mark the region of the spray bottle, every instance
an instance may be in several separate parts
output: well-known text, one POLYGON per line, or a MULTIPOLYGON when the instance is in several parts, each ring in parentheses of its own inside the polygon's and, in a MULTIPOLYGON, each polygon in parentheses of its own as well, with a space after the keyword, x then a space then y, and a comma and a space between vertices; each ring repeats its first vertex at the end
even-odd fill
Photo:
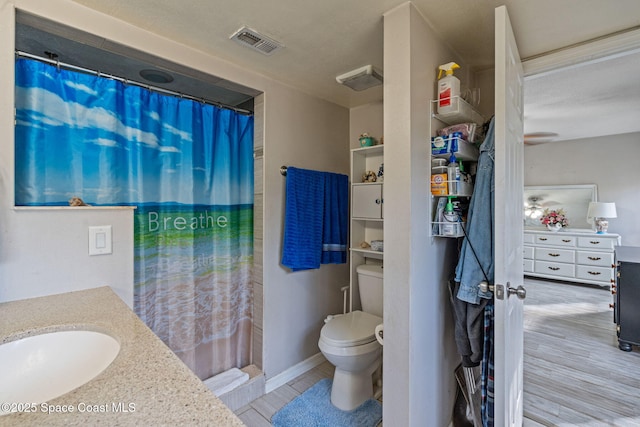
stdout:
POLYGON ((451 196, 447 196, 447 203, 445 207, 443 218, 444 222, 441 228, 443 236, 456 236, 458 231, 458 215, 454 210, 453 205, 451 201, 451 196))
POLYGON ((452 195, 459 195, 461 174, 460 167, 454 154, 452 153, 449 159, 449 163, 447 166, 448 193, 452 195))
POLYGON ((460 94, 460 80, 453 75, 455 69, 461 68, 456 62, 451 62, 439 66, 438 83, 438 114, 445 114, 458 111, 458 101, 460 94), (442 77, 443 72, 445 72, 445 77, 442 77))

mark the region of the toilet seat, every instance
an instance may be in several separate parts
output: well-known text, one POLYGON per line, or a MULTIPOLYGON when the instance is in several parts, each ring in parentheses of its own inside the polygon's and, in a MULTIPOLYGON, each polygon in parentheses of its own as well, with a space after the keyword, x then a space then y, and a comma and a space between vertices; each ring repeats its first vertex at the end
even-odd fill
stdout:
POLYGON ((334 317, 321 329, 321 339, 324 343, 334 347, 352 347, 367 344, 376 341, 374 333, 376 326, 382 323, 383 319, 372 314, 360 311, 354 311, 343 315, 334 317))

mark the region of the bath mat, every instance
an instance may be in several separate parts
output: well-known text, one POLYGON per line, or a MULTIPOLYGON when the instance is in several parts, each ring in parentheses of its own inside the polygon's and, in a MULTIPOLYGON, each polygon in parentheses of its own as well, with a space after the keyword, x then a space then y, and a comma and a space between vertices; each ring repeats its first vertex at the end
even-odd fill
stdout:
POLYGON ((274 427, 345 427, 349 426, 358 427, 375 427, 382 418, 382 405, 374 399, 369 399, 352 411, 343 411, 333 406, 330 401, 332 379, 322 379, 302 394, 294 399, 273 415, 271 422, 274 427))

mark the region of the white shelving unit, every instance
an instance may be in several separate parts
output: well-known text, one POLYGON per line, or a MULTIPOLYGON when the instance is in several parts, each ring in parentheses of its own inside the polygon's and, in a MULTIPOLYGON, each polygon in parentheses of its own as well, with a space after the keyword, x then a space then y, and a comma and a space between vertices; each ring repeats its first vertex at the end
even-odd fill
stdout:
MULTIPOLYGON (((430 135, 435 136, 436 130, 444 126, 438 126, 443 124, 449 126, 462 123, 476 123, 477 126, 481 126, 484 120, 480 114, 468 103, 463 99, 457 96, 453 98, 453 104, 457 106, 455 110, 445 114, 437 114, 437 100, 432 100, 430 104, 431 117, 430 124, 430 135), (434 125, 434 121, 439 123, 434 125)), ((452 223, 446 222, 438 221, 437 214, 438 205, 441 198, 446 198, 449 196, 457 198, 463 197, 470 198, 473 192, 473 187, 469 184, 458 182, 459 191, 455 193, 439 195, 432 195, 431 235, 437 237, 444 237, 455 238, 464 236, 462 228, 466 224, 463 222, 454 227, 454 232, 445 234, 441 231, 452 223)), ((457 159, 468 162, 477 162, 479 155, 479 150, 475 145, 461 138, 457 138, 457 149, 454 153, 457 159)), ((451 155, 451 151, 446 153, 432 154, 432 158, 443 158, 448 160, 451 155)), ((449 180, 443 180, 447 185, 449 188, 449 180)))
POLYGON ((377 174, 384 160, 384 145, 351 149, 351 204, 350 227, 350 280, 351 294, 350 306, 352 310, 360 308, 359 292, 357 288, 357 266, 367 263, 383 263, 383 252, 361 247, 362 242, 370 244, 372 240, 383 240, 384 209, 384 197, 383 182, 379 181, 373 182, 362 182, 364 174, 368 171, 372 171, 377 174))

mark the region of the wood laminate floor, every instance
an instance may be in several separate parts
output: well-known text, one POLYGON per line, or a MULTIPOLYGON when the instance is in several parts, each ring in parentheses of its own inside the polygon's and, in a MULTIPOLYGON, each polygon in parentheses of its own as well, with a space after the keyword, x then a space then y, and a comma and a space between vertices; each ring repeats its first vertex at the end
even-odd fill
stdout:
MULTIPOLYGON (((640 352, 636 346, 631 353, 618 350, 612 311, 609 307, 612 297, 608 289, 566 283, 526 279, 527 297, 525 301, 524 364, 524 427, 556 426, 560 427, 577 426, 593 427, 618 426, 623 427, 640 426, 640 352)), ((248 427, 269 427, 272 415, 286 404, 321 379, 333 377, 333 366, 326 362, 235 412, 248 427)), ((385 424, 394 426, 388 419, 385 424)))
POLYGON ((613 301, 609 289, 560 282, 526 279, 527 297, 525 301, 524 366, 524 408, 526 417, 546 426, 640 426, 640 352, 636 346, 632 352, 624 352, 618 349, 612 309, 608 305, 613 301))

